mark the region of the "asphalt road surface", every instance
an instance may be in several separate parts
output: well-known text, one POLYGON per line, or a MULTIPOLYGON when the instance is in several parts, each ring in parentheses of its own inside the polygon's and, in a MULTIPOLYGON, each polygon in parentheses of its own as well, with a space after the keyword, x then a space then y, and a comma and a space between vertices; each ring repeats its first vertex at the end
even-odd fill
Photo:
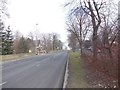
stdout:
POLYGON ((64 75, 66 61, 68 57, 68 52, 66 51, 59 51, 61 52, 46 54, 48 55, 38 55, 27 58, 22 59, 22 60, 7 62, 2 65, 2 83, 0 85, 2 85, 2 88, 62 88, 64 75))

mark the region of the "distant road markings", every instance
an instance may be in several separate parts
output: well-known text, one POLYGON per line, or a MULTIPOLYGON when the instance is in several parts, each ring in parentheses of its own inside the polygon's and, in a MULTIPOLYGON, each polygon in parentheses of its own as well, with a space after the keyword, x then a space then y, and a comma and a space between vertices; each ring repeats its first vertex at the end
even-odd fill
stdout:
POLYGON ((39 67, 41 65, 39 64, 46 61, 50 58, 46 58, 42 60, 35 66, 39 67))
POLYGON ((6 83, 8 82, 4 82, 0 84, 0 86, 1 86, 6 83))
POLYGON ((39 65, 40 64, 36 65, 38 68, 39 65))

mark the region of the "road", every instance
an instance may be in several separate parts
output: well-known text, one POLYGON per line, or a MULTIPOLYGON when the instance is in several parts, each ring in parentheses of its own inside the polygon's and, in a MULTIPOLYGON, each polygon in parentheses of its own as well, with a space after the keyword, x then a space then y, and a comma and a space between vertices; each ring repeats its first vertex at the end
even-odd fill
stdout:
POLYGON ((22 60, 7 62, 2 65, 2 88, 62 88, 64 73, 66 61, 68 56, 68 52, 66 51, 61 51, 57 53, 52 53, 45 55, 38 55, 27 58, 22 59, 22 60))

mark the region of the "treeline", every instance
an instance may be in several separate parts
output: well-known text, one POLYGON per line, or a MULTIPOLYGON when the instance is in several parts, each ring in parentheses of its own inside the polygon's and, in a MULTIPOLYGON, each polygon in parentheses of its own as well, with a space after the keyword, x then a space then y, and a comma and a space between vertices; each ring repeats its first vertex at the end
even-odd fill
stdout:
POLYGON ((20 31, 16 31, 14 38, 13 46, 14 52, 15 54, 22 53, 29 53, 29 50, 33 50, 31 51, 34 52, 35 44, 33 40, 27 37, 25 37, 18 32, 20 31), (20 36, 19 37, 19 35, 20 35, 20 36))
POLYGON ((68 39, 69 43, 69 47, 74 51, 76 50, 80 50, 80 54, 86 65, 87 68, 92 67, 95 71, 96 72, 97 71, 105 75, 106 79, 108 79, 106 83, 111 82, 109 83, 114 83, 111 81, 115 80, 118 81, 118 57, 120 48, 119 47, 119 42, 120 38, 118 38, 120 35, 120 31, 118 26, 119 22, 118 14, 118 10, 117 6, 114 1, 110 0, 111 1, 98 0, 100 1, 92 0, 74 0, 70 1, 67 1, 69 2, 65 5, 66 9, 68 6, 70 9, 69 14, 68 12, 67 27, 67 31, 69 32, 68 39))
POLYGON ((23 37, 19 31, 16 31, 14 37, 13 47, 14 49, 14 53, 26 53, 30 52, 38 54, 39 53, 44 53, 42 52, 46 53, 45 52, 47 53, 54 50, 61 50, 63 47, 63 43, 59 39, 58 37, 59 35, 55 33, 49 34, 51 33, 47 34, 43 33, 44 34, 40 33, 42 34, 37 34, 37 37, 34 33, 30 32, 28 35, 28 37, 23 37))
MULTIPOLYGON (((118 25, 118 21, 117 8, 115 3, 113 2, 107 1, 103 1, 101 0, 98 2, 94 0, 84 1, 86 0, 80 1, 73 0, 73 2, 69 2, 64 6, 69 6, 71 9, 68 14, 67 25, 67 30, 69 33, 68 37, 69 45, 72 50, 75 50, 76 47, 80 49, 81 53, 81 56, 84 52, 83 53, 83 48, 85 48, 86 44, 89 44, 87 48, 91 49, 92 52, 91 52, 95 60, 98 58, 96 57, 100 55, 107 58, 112 58, 114 54, 113 49, 116 49, 117 52, 118 40, 118 32, 119 30, 118 25)), ((117 53, 116 51, 115 53, 117 53)))
POLYGON ((0 36, 1 40, 0 45, 1 46, 0 49, 1 50, 0 53, 3 55, 11 54, 26 53, 37 53, 35 54, 42 53, 47 53, 54 50, 61 50, 63 48, 63 44, 61 40, 59 40, 59 35, 55 33, 44 34, 40 34, 36 37, 40 37, 36 39, 35 40, 36 35, 35 37, 34 33, 30 32, 27 37, 25 37, 18 31, 15 32, 13 36, 13 34, 12 30, 11 30, 9 25, 6 29, 4 24, 3 21, 0 25, 0 36))

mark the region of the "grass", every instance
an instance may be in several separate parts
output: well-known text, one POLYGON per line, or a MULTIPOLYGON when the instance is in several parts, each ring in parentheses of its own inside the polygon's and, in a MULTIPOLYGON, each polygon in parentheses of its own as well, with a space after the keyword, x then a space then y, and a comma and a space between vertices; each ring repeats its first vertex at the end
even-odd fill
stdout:
POLYGON ((0 55, 0 61, 5 61, 14 60, 18 60, 25 57, 32 56, 34 54, 26 53, 20 53, 22 54, 17 54, 5 55, 0 55))
POLYGON ((87 82, 85 78, 85 70, 81 67, 83 66, 83 62, 80 58, 79 52, 70 52, 69 57, 69 61, 68 66, 69 72, 68 83, 67 88, 87 88, 87 82))

